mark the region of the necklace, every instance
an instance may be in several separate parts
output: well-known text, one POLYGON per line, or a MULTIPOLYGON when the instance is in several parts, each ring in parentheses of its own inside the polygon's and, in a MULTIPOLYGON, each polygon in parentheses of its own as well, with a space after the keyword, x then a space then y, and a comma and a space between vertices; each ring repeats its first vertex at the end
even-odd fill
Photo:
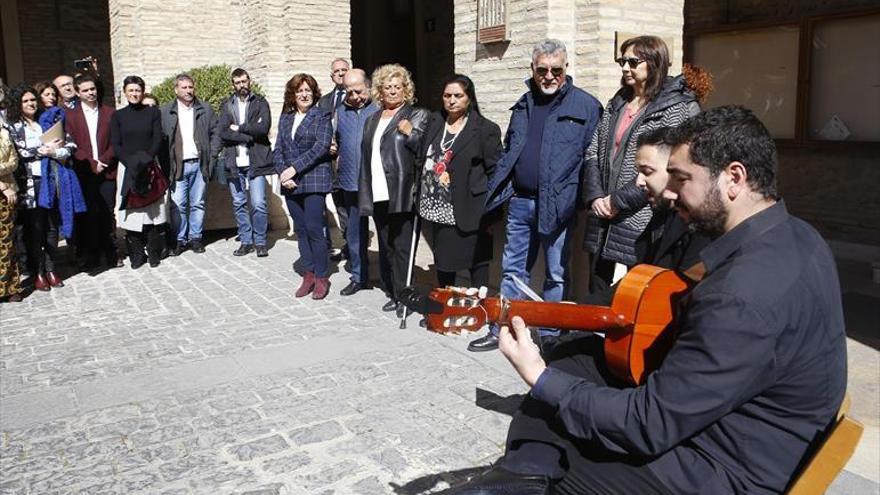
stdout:
POLYGON ((444 127, 444 131, 440 143, 440 152, 443 153, 451 149, 455 141, 468 121, 466 116, 459 120, 461 124, 458 131, 454 134, 452 134, 451 125, 447 123, 444 127))

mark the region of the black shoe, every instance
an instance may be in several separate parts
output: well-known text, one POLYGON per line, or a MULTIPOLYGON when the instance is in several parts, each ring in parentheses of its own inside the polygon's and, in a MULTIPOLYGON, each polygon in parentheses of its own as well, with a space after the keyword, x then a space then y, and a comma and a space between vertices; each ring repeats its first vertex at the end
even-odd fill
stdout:
POLYGON ((160 261, 158 260, 151 260, 150 262, 149 260, 149 265, 151 268, 155 268, 159 266, 160 265, 160 261))
POLYGON ((191 241, 191 247, 193 252, 196 253, 201 254, 206 252, 205 248, 200 239, 196 239, 191 241))
POLYGON ((174 249, 170 252, 170 256, 178 256, 182 254, 186 249, 186 244, 181 242, 178 242, 174 249))
POLYGON ((234 256, 244 256, 254 251, 254 245, 250 244, 246 244, 242 243, 233 253, 234 256))
POLYGON ((332 254, 331 254, 329 258, 331 262, 337 263, 342 261, 347 258, 344 256, 342 251, 340 251, 340 252, 332 254))
POLYGON ((498 337, 489 332, 486 336, 477 339, 470 342, 467 348, 468 351, 475 352, 479 352, 492 351, 498 349, 498 337))
POLYGON ((266 246, 258 245, 257 245, 255 249, 256 249, 256 256, 259 257, 266 257, 270 254, 268 254, 268 250, 266 246))
POLYGON ((352 281, 345 287, 340 291, 340 295, 345 296, 349 296, 354 294, 361 290, 370 288, 365 284, 360 283, 352 281))
POLYGON ((546 495, 550 493, 550 478, 543 475, 529 475, 516 473, 500 467, 493 468, 474 478, 459 487, 452 489, 449 493, 453 495, 488 495, 492 494, 501 495, 546 495))
POLYGON ((400 304, 396 301, 392 299, 385 303, 382 307, 382 311, 389 312, 396 311, 399 305, 400 304))
POLYGON ((404 310, 405 310, 407 316, 413 313, 412 309, 406 308, 403 304, 399 303, 395 311, 397 319, 398 318, 404 318, 404 310))

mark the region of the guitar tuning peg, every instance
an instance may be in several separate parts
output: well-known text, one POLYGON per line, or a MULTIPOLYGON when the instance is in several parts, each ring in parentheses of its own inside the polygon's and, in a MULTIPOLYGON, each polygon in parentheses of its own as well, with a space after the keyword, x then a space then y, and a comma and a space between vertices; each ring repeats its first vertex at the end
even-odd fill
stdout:
POLYGON ((486 286, 481 286, 479 289, 478 293, 478 297, 481 299, 485 299, 487 297, 488 289, 486 286))
POLYGON ((478 289, 476 288, 471 287, 466 290, 465 294, 469 296, 473 296, 478 294, 478 289))

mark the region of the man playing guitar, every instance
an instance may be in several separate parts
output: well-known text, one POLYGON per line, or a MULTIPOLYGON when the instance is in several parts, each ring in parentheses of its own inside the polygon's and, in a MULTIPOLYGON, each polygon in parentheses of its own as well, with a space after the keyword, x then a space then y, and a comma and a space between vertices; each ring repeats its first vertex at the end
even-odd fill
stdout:
POLYGON ((668 166, 669 180, 664 194, 691 228, 714 239, 700 254, 706 273, 682 302, 674 326, 675 340, 662 363, 637 386, 630 386, 608 373, 600 338, 588 337, 560 345, 544 361, 523 320, 516 316, 500 333, 500 349, 531 389, 515 416, 509 429, 505 455, 488 471, 451 492, 458 494, 624 493, 628 494, 731 493, 781 493, 839 408, 846 388, 846 352, 843 314, 836 267, 828 246, 811 226, 789 215, 776 190, 777 157, 774 142, 761 122, 745 107, 718 107, 694 117, 666 135, 671 149, 668 166))

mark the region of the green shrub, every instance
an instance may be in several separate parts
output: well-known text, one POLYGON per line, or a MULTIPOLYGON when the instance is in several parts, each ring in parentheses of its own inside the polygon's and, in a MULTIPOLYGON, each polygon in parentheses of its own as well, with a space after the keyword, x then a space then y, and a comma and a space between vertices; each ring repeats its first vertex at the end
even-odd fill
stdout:
MULTIPOLYGON (((202 101, 209 103, 216 112, 219 108, 220 104, 230 96, 232 92, 231 75, 232 67, 225 65, 215 65, 195 68, 185 72, 193 78, 196 96, 202 101)), ((160 104, 164 104, 176 98, 174 91, 176 74, 151 88, 151 92, 158 100, 160 104)), ((263 94, 261 87, 252 80, 251 89, 254 93, 263 94)))

